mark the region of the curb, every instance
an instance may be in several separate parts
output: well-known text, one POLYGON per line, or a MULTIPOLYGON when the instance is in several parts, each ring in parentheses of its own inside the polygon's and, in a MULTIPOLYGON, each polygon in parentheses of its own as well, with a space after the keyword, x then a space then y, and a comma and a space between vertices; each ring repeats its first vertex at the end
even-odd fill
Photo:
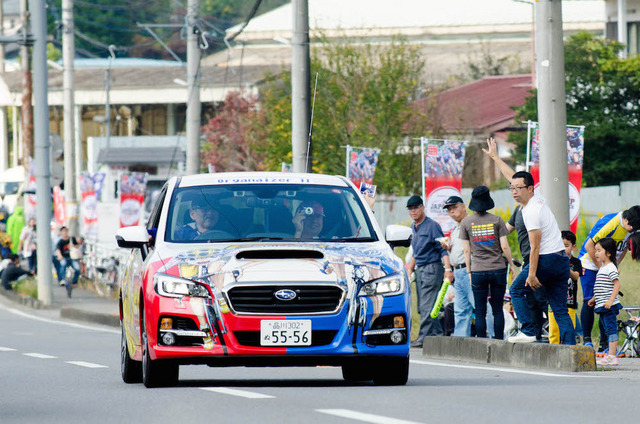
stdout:
POLYGON ((47 309, 49 308, 39 300, 27 295, 17 293, 11 290, 7 290, 3 288, 0 288, 0 294, 11 301, 17 303, 27 306, 34 309, 47 309))
POLYGON ((543 343, 512 343, 502 340, 476 338, 436 336, 436 337, 424 337, 422 355, 427 358, 464 361, 522 368, 529 368, 569 372, 596 371, 595 353, 593 348, 582 346, 554 345, 543 343))
POLYGON ((71 307, 62 307, 60 311, 60 317, 75 320, 95 323, 113 327, 120 327, 120 318, 118 314, 109 314, 89 312, 71 307))

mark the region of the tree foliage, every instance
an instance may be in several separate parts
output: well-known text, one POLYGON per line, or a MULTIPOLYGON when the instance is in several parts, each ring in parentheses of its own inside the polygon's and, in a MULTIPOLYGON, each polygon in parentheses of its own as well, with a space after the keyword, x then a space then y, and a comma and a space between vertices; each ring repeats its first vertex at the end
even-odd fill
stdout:
MULTIPOLYGON (((430 118, 412 106, 421 86, 421 72, 424 63, 417 49, 402 40, 394 40, 388 45, 325 43, 313 55, 311 67, 312 83, 318 78, 314 109, 313 132, 313 172, 345 175, 345 146, 380 148, 381 152, 374 180, 380 192, 402 194, 418 192, 420 188, 420 154, 413 148, 419 144, 411 138, 426 135, 430 118)), ((290 72, 285 73, 268 81, 262 91, 260 121, 255 127, 261 132, 262 140, 255 136, 255 147, 264 157, 264 169, 279 170, 281 161, 291 161, 291 107, 290 72)))
MULTIPOLYGON (((636 56, 626 59, 619 58, 618 53, 623 46, 615 41, 596 37, 588 33, 580 33, 569 38, 565 44, 565 65, 567 102, 567 125, 585 125, 585 143, 583 173, 583 181, 587 186, 610 185, 626 180, 640 180, 640 169, 636 165, 640 159, 640 59, 636 56)), ((516 121, 537 120, 537 105, 534 91, 522 107, 516 109, 516 121)), ((509 139, 517 144, 517 159, 524 161, 526 145, 526 135, 522 133, 512 133, 509 139)))
POLYGON ((254 123, 253 117, 256 113, 257 98, 250 96, 244 96, 237 92, 231 92, 227 96, 217 115, 202 127, 202 132, 207 141, 203 144, 202 163, 214 165, 217 172, 234 171, 247 171, 256 170, 261 159, 257 151, 252 150, 250 142, 247 137, 249 133, 248 126, 254 123))

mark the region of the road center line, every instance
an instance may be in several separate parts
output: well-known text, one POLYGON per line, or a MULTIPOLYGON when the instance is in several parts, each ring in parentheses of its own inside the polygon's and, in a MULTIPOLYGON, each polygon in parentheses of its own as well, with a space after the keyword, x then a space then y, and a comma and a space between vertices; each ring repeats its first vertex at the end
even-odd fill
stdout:
POLYGON ((66 363, 83 367, 90 368, 108 368, 108 366, 93 363, 81 361, 66 361, 66 363))
POLYGON ((417 424, 417 422, 404 420, 388 417, 344 409, 318 409, 315 411, 322 413, 365 422, 377 424, 417 424))
POLYGON ((221 387, 217 388, 207 387, 203 387, 199 389, 207 391, 215 392, 229 395, 252 399, 262 399, 275 398, 274 396, 268 395, 252 392, 221 387))
POLYGON ((4 352, 15 351, 16 351, 16 349, 5 347, 1 347, 0 345, 0 351, 4 352))
POLYGON ((496 371, 508 373, 525 374, 539 376, 562 378, 599 378, 602 376, 587 375, 559 374, 544 372, 525 370, 506 368, 496 367, 480 366, 444 363, 420 360, 410 360, 411 363, 425 365, 445 367, 451 368, 472 369, 491 371, 496 371))
POLYGON ((38 353, 23 353, 24 357, 25 356, 42 359, 55 359, 58 357, 49 355, 38 353))

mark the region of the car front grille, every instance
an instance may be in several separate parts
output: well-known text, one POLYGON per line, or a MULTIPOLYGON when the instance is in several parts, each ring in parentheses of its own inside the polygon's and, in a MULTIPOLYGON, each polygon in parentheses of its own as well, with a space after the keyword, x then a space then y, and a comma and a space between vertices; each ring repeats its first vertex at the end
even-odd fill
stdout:
MULTIPOLYGON (((257 347, 261 346, 260 343, 260 331, 235 331, 234 334, 239 344, 244 346, 257 347)), ((332 343, 337 331, 333 330, 313 330, 311 336, 311 346, 322 346, 332 343)), ((284 346, 266 346, 269 347, 276 347, 280 348, 284 346)))
POLYGON ((230 289, 227 293, 232 309, 238 313, 269 314, 293 314, 324 313, 334 312, 338 309, 344 293, 340 287, 333 285, 254 285, 250 286, 237 286, 230 289), (295 298, 291 300, 281 300, 275 297, 275 293, 283 289, 293 290, 296 294, 295 298))

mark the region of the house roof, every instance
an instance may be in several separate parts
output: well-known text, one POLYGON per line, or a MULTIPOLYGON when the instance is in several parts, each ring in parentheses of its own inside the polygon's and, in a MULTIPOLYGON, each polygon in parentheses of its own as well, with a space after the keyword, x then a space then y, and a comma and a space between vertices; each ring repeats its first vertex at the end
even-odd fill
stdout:
POLYGON ((442 120, 442 125, 446 132, 466 132, 470 131, 477 132, 496 131, 504 128, 512 123, 515 113, 512 107, 523 105, 532 88, 531 81, 531 75, 491 76, 442 92, 439 97, 438 113, 442 120))
POLYGON ((186 158, 185 152, 179 147, 157 147, 151 148, 147 147, 139 148, 129 148, 105 148, 101 149, 98 155, 97 163, 106 164, 147 164, 176 163, 185 162, 186 158))

